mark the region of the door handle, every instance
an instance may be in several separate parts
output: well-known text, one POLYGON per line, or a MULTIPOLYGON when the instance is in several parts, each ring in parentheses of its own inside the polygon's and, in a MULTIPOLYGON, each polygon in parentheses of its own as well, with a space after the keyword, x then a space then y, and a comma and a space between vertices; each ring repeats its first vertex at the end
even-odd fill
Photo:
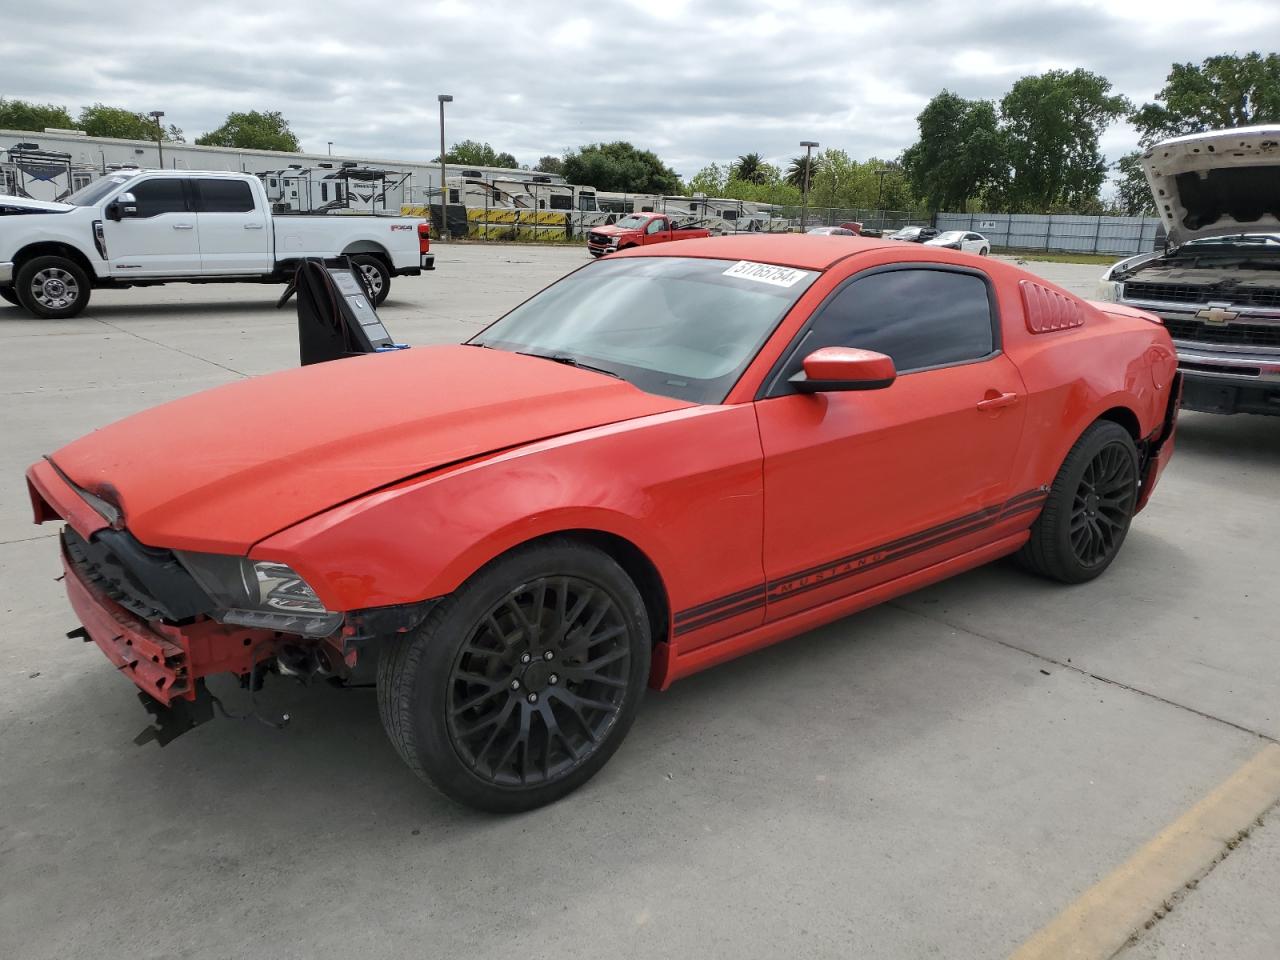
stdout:
POLYGON ((996 410, 1011 406, 1017 402, 1018 398, 1018 394, 1009 392, 990 397, 980 401, 976 405, 977 409, 981 411, 989 411, 996 410))
POLYGON ((174 230, 190 230, 194 229, 194 225, 190 224, 174 224, 173 227, 174 230))
POLYGON ((262 223, 247 223, 243 225, 245 230, 260 230, 264 228, 262 223))

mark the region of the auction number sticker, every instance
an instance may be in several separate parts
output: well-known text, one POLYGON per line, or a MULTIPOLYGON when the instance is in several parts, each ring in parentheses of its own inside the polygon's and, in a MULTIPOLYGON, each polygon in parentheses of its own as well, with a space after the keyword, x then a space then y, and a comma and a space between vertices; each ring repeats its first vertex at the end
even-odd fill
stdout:
POLYGON ((808 271, 787 267, 743 260, 738 262, 723 272, 723 275, 783 287, 790 287, 810 276, 808 271))

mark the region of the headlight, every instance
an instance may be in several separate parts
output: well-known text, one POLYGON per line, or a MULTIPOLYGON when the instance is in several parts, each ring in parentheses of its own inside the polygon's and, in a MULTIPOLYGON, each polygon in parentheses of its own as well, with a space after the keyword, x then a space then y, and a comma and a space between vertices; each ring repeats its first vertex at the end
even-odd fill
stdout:
POLYGON ((343 614, 327 610, 312 588, 286 564, 213 554, 178 552, 177 556, 187 570, 218 606, 212 616, 221 622, 313 636, 327 636, 341 624, 343 614))
POLYGON ((1109 270, 1097 284, 1097 299, 1101 301, 1117 302, 1120 301, 1122 294, 1122 284, 1109 279, 1110 272, 1109 270))

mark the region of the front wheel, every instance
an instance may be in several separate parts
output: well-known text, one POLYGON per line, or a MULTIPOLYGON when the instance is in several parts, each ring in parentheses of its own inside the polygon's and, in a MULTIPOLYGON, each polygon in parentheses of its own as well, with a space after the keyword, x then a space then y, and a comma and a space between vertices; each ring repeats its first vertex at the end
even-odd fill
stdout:
POLYGON ((386 299, 389 293, 391 274, 385 263, 378 257, 370 255, 357 255, 350 258, 351 264, 358 269, 364 281, 372 303, 376 307, 382 304, 386 299))
POLYGON ((1111 421, 1097 421, 1084 432, 1066 457, 1054 481, 1042 511, 1032 527, 1031 537, 1016 557, 1024 566, 1042 575, 1067 583, 1083 583, 1100 575, 1115 559, 1127 534, 1136 505, 1139 487, 1139 464, 1135 443, 1125 428, 1111 421))
POLYGON ((90 283, 87 273, 75 261, 59 256, 40 256, 27 261, 18 269, 15 279, 15 291, 18 303, 35 316, 47 319, 64 319, 76 316, 86 308, 90 295, 90 283))
POLYGON ((648 679, 651 637, 647 614, 636 586, 614 560, 599 550, 563 538, 524 547, 488 565, 435 607, 423 625, 406 635, 388 639, 379 662, 377 683, 380 714, 389 737, 408 766, 440 792, 458 802, 492 812, 509 813, 531 809, 559 799, 592 778, 619 746, 635 717, 648 679))

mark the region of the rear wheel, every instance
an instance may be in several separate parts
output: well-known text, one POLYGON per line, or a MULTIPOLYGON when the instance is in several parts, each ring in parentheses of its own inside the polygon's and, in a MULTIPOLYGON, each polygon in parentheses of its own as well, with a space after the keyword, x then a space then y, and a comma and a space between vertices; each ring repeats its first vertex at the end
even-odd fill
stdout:
POLYGON ((1139 477, 1137 451, 1133 440, 1126 429, 1111 421, 1099 421, 1090 426, 1071 449, 1055 479, 1043 509, 1032 528, 1031 537, 1018 554, 1019 561, 1033 571, 1066 583, 1082 583, 1098 576, 1113 562, 1126 537, 1137 501, 1139 477))
POLYGON ((385 263, 378 257, 371 255, 357 255, 350 258, 351 264, 359 270, 363 278, 372 302, 375 307, 381 305, 386 299, 389 293, 391 274, 385 263))
POLYGON ((27 261, 18 269, 15 279, 15 292, 19 304, 37 317, 49 319, 61 319, 73 317, 83 311, 90 297, 90 283, 86 272, 72 260, 58 256, 40 256, 27 261))
POLYGON ((378 665, 378 700, 384 727, 405 762, 428 783, 457 802, 495 812, 518 812, 552 802, 587 782, 616 750, 636 715, 649 672, 650 632, 643 600, 627 575, 606 553, 566 540, 553 540, 518 550, 484 568, 455 593, 439 603, 420 629, 388 641, 378 665))

